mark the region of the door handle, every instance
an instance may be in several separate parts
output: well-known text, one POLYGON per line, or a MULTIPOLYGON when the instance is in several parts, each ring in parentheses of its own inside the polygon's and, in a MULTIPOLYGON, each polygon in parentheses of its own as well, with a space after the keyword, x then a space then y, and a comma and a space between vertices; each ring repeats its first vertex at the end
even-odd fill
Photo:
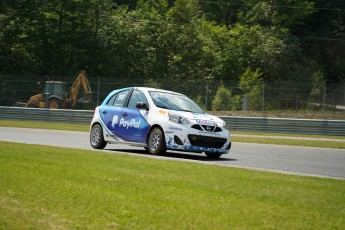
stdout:
POLYGON ((125 117, 128 116, 127 112, 123 112, 122 115, 123 116, 125 117))
POLYGON ((104 114, 107 114, 107 111, 105 110, 101 112, 104 114))

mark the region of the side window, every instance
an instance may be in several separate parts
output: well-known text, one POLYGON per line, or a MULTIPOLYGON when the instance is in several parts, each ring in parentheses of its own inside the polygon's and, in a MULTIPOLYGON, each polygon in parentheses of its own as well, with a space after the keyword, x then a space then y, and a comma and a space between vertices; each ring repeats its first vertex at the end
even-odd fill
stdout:
POLYGON ((108 100, 107 105, 110 106, 123 106, 124 102, 129 91, 130 90, 125 90, 127 91, 123 91, 118 93, 114 95, 108 100))
POLYGON ((143 102, 147 104, 148 106, 148 104, 147 100, 145 96, 141 91, 135 90, 134 90, 132 94, 128 104, 128 108, 136 108, 136 104, 139 102, 143 102))
POLYGON ((108 106, 112 106, 113 105, 116 98, 118 94, 113 95, 108 101, 107 104, 108 106))
POLYGON ((114 101, 113 105, 116 106, 123 106, 124 103, 126 99, 127 95, 129 92, 129 90, 124 90, 126 91, 119 92, 117 95, 117 96, 114 101))

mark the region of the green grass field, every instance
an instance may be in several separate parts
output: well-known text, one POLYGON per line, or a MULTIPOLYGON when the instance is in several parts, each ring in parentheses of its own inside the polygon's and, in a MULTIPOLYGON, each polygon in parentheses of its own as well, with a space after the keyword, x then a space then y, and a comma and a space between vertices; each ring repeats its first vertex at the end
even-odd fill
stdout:
POLYGON ((343 229, 345 225, 345 181, 341 180, 285 175, 281 174, 223 167, 186 162, 154 159, 120 154, 23 144, 0 142, 0 229, 343 229))

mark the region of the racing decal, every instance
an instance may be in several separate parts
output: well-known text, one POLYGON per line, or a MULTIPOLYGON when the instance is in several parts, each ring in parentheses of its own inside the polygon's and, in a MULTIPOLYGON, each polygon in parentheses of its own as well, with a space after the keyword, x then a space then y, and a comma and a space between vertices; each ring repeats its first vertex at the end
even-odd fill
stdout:
POLYGON ((119 121, 119 117, 118 115, 114 115, 111 123, 111 127, 115 128, 115 125, 119 124, 119 127, 123 127, 127 129, 132 128, 132 127, 138 129, 140 128, 140 125, 141 119, 137 120, 135 118, 128 120, 126 120, 123 118, 120 119, 120 124, 119 121))
POLYGON ((173 127, 169 127, 169 130, 180 131, 182 131, 182 128, 173 127))
POLYGON ((118 99, 116 100, 123 101, 124 100, 127 95, 128 94, 119 94, 118 99))
POLYGON ((118 122, 118 117, 119 116, 115 115, 113 117, 111 126, 114 128, 114 127, 118 122))
POLYGON ((151 126, 146 120, 147 112, 141 110, 130 108, 123 108, 120 110, 113 109, 113 111, 109 110, 108 113, 108 126, 112 133, 120 138, 126 142, 132 142, 141 143, 145 144, 146 142, 148 132, 151 126))
POLYGON ((123 119, 125 118, 121 118, 119 125, 121 128, 121 126, 127 129, 130 128, 140 128, 140 125, 141 119, 137 120, 133 118, 134 119, 128 120, 123 119))
POLYGON ((197 124, 202 125, 212 126, 216 126, 216 124, 214 122, 205 120, 197 119, 196 122, 197 124))
POLYGON ((193 113, 193 118, 195 119, 199 118, 199 119, 204 117, 208 117, 208 115, 207 114, 193 113))
MULTIPOLYGON (((134 118, 129 120, 125 120, 124 118, 121 118, 119 122, 119 127, 123 127, 127 129, 130 128, 140 128, 141 119, 138 119, 138 120, 134 118)), ((118 115, 114 115, 112 121, 111 126, 114 128, 117 123, 118 125, 118 115)))
POLYGON ((208 131, 199 131, 199 134, 207 135, 220 136, 220 133, 208 131))
MULTIPOLYGON (((107 137, 112 137, 115 141, 119 141, 119 142, 123 141, 122 139, 112 133, 104 123, 102 119, 99 120, 101 125, 103 129, 106 133, 105 137, 106 136, 107 137)), ((101 117, 100 110, 99 112, 99 117, 101 117)), ((114 121, 114 118, 113 119, 114 121)))
POLYGON ((149 130, 150 126, 147 121, 147 112, 136 109, 128 108, 104 106, 99 109, 99 113, 100 121, 105 132, 104 136, 110 138, 115 141, 126 142, 146 143, 147 134, 149 130))

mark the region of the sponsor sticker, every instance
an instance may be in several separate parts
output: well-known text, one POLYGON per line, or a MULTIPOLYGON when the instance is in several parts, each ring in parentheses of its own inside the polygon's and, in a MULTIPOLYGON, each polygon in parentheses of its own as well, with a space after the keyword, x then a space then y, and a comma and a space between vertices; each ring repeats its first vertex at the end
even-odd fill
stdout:
MULTIPOLYGON (((119 126, 119 127, 123 127, 127 129, 130 128, 140 128, 141 119, 135 120, 137 119, 126 120, 123 118, 121 118, 119 122, 119 126)), ((118 124, 118 121, 119 119, 117 115, 114 115, 113 117, 111 126, 114 128, 115 125, 118 124)))
POLYGON ((215 123, 214 122, 205 120, 198 119, 197 118, 196 123, 200 125, 215 126, 215 123))
POLYGON ((170 127, 169 126, 169 130, 182 131, 182 128, 170 127))
POLYGON ((118 117, 119 116, 115 115, 113 117, 111 126, 114 128, 114 127, 118 122, 118 117))
POLYGON ((139 128, 140 126, 141 119, 137 120, 133 118, 134 119, 128 120, 123 119, 125 118, 121 118, 120 121, 119 125, 121 128, 121 126, 127 129, 130 128, 139 128))
POLYGON ((199 131, 199 134, 208 135, 220 136, 220 134, 215 132, 200 131, 199 131))

